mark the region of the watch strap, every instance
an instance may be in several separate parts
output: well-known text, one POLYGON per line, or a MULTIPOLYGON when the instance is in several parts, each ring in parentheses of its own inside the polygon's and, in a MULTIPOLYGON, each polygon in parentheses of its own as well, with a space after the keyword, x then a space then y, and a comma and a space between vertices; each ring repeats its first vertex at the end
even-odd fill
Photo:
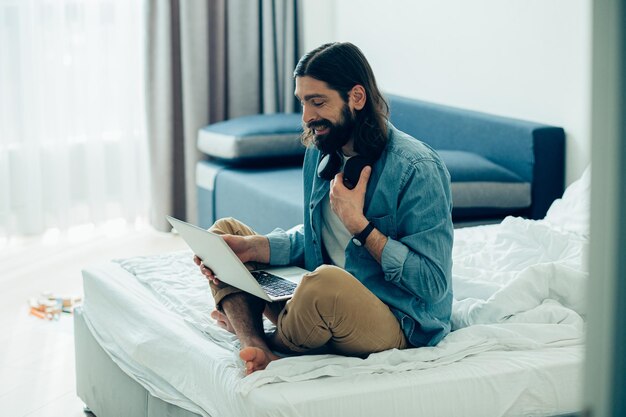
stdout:
POLYGON ((364 246, 366 242, 367 238, 375 228, 374 224, 370 221, 367 226, 360 232, 359 233, 354 235, 352 239, 355 245, 360 246, 364 246))

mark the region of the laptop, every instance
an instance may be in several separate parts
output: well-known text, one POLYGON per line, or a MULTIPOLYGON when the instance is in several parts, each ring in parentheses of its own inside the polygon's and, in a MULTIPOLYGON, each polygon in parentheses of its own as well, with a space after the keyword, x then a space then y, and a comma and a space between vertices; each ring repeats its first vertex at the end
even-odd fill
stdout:
POLYGON ((301 268, 292 266, 282 267, 269 267, 262 270, 256 270, 250 271, 241 261, 226 243, 221 236, 196 226, 169 216, 165 217, 192 250, 203 262, 206 266, 212 270, 219 280, 265 300, 270 302, 290 299, 305 273, 310 272, 301 268))

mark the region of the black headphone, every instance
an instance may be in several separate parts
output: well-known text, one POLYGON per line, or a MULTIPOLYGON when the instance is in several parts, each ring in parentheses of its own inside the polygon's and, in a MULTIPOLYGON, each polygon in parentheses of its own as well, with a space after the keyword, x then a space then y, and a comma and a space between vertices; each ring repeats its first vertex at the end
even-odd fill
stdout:
MULTIPOLYGON (((372 166, 373 162, 371 159, 361 155, 357 155, 348 159, 344 168, 344 185, 349 189, 353 189, 358 183, 362 169, 367 165, 372 166)), ((337 151, 322 155, 317 170, 318 177, 328 181, 332 180, 341 168, 343 160, 341 151, 337 151)))

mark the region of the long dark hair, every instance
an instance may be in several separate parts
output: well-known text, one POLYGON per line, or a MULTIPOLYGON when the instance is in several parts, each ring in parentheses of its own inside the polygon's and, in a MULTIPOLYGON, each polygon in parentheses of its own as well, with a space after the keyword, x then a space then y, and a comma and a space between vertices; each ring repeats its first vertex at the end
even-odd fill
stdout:
MULTIPOLYGON (((379 157, 387 143, 387 123, 389 111, 388 105, 378 88, 373 72, 367 60, 359 48, 349 42, 325 44, 311 51, 303 56, 298 63, 294 71, 294 78, 308 76, 324 82, 332 89, 338 92, 347 104, 349 98, 348 94, 353 87, 358 84, 364 87, 366 94, 366 103, 362 110, 356 111, 353 135, 354 141, 354 150, 360 154, 375 159, 379 157)), ((309 146, 313 141, 313 131, 305 127, 302 140, 305 145, 309 146)))

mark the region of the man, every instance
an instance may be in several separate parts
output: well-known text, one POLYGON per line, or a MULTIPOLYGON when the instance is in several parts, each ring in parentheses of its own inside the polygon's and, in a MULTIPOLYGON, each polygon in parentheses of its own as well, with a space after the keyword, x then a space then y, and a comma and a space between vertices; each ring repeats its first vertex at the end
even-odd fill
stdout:
POLYGON ((223 327, 236 334, 242 345, 240 353, 248 374, 264 368, 279 357, 274 352, 300 353, 327 352, 361 356, 388 349, 436 345, 448 332, 452 299, 451 276, 451 253, 453 237, 449 175, 438 155, 428 146, 396 129, 388 121, 388 107, 378 88, 370 66, 360 50, 350 43, 334 43, 321 46, 302 57, 294 72, 296 85, 295 94, 302 104, 305 132, 302 139, 307 146, 303 168, 305 199, 304 224, 287 231, 277 229, 264 237, 234 219, 221 219, 211 229, 223 235, 226 242, 243 262, 255 262, 276 265, 297 265, 313 271, 305 276, 288 303, 269 303, 221 282, 198 258, 193 258, 210 282, 217 308, 211 316, 223 327), (354 155, 366 157, 371 163, 362 170, 355 188, 346 187, 341 166, 354 155), (320 163, 324 155, 339 157, 338 172, 322 172, 326 162, 320 163), (276 326, 276 331, 266 336, 262 323, 263 312, 276 326))

